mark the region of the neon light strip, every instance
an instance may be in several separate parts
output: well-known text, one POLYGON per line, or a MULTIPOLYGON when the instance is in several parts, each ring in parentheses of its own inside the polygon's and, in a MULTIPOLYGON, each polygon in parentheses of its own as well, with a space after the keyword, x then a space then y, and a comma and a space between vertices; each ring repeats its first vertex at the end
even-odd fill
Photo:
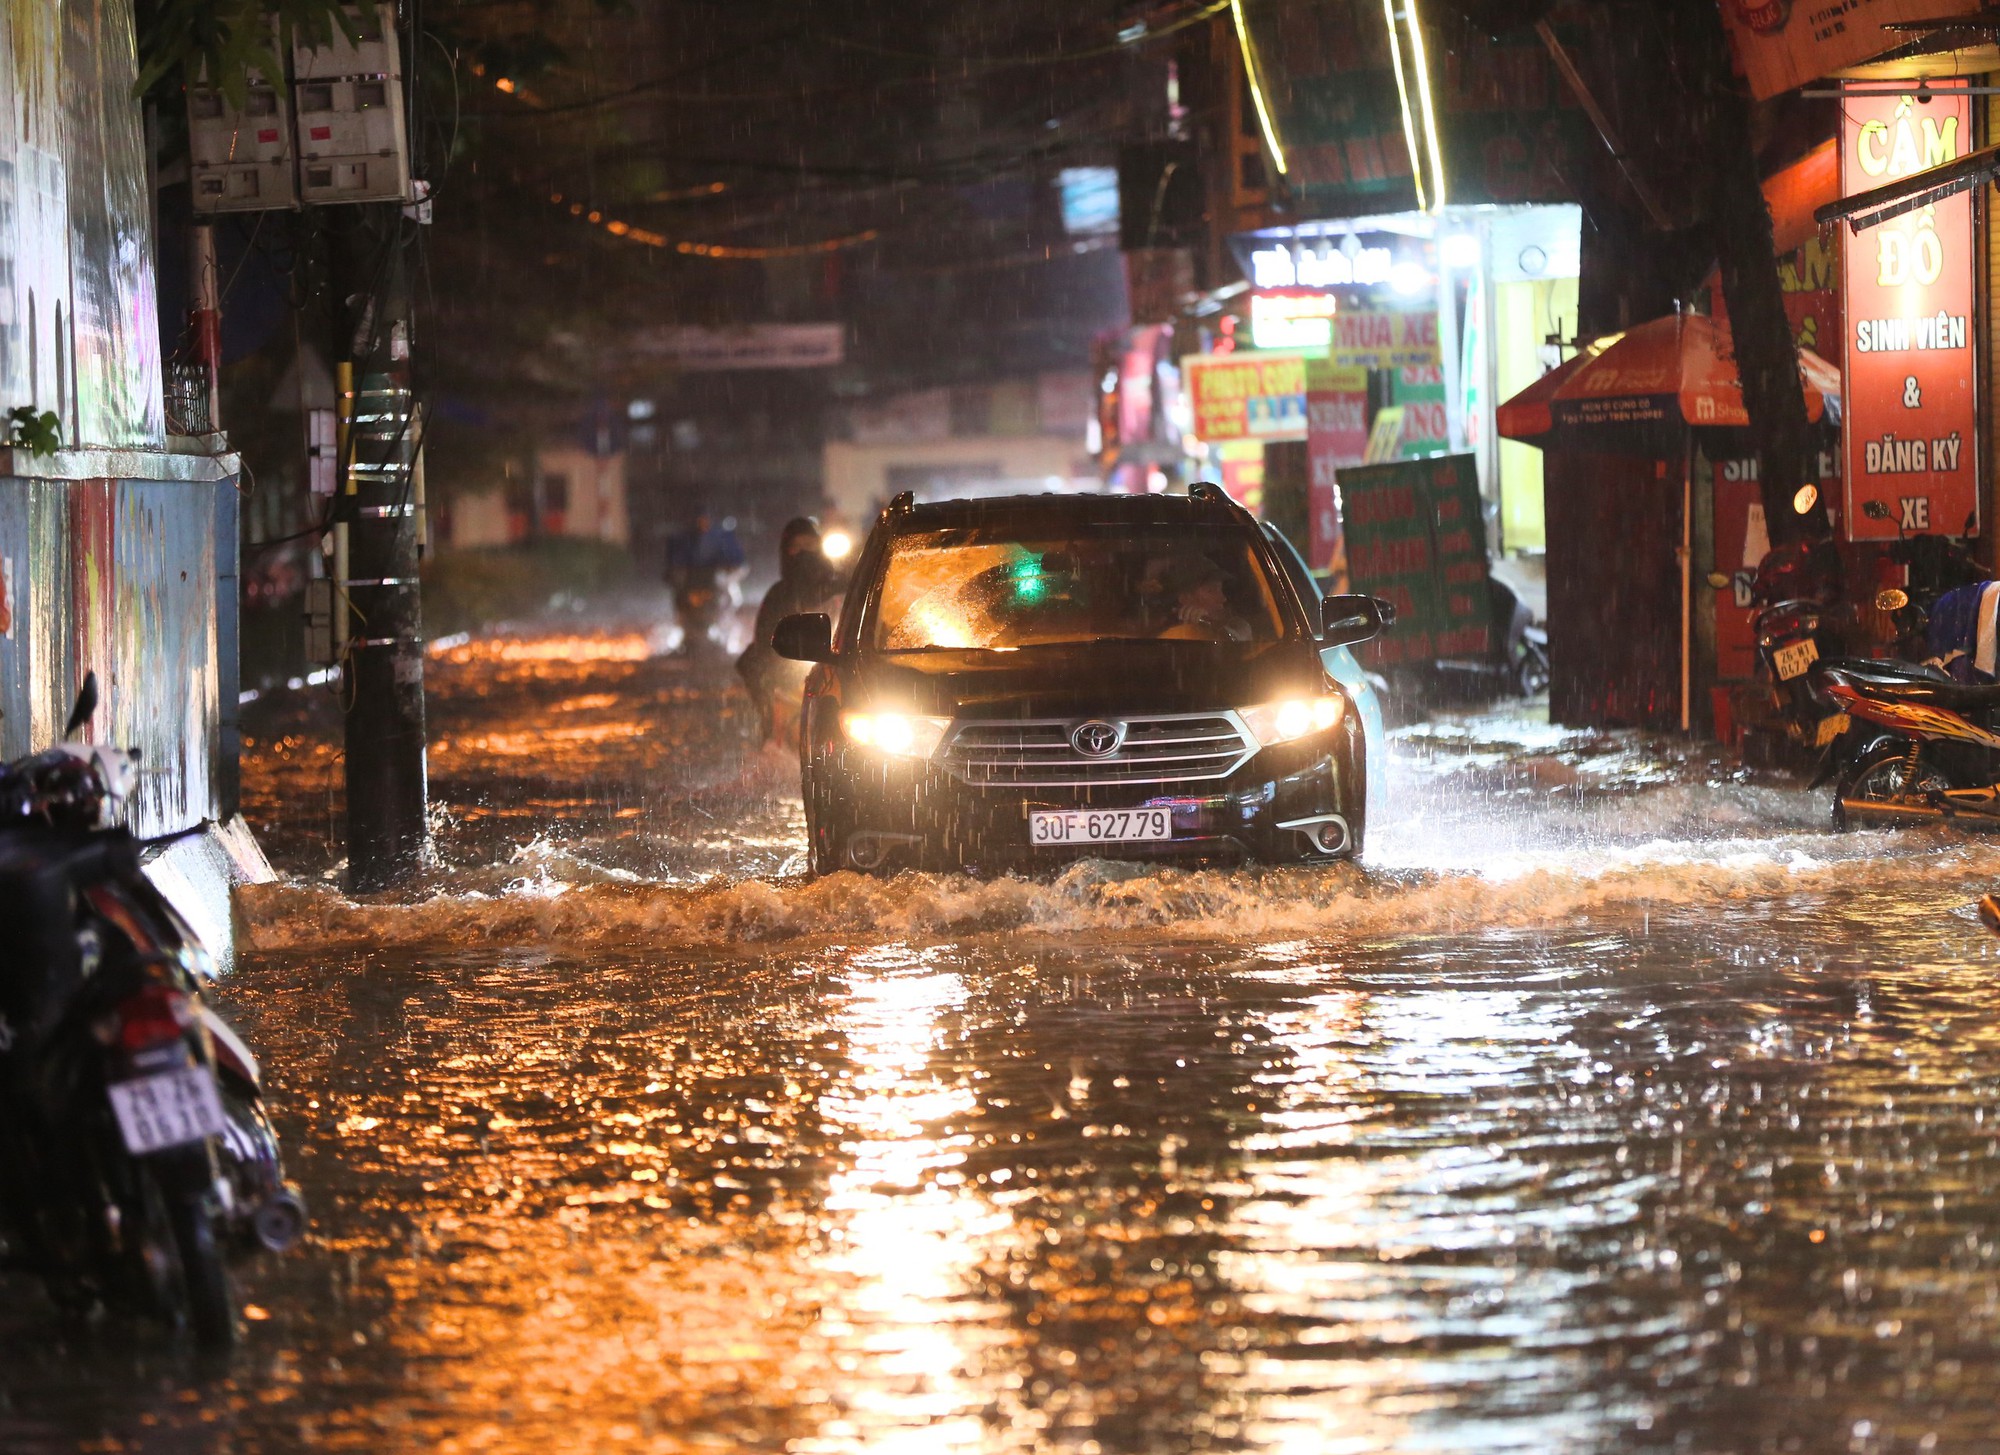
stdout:
POLYGON ((1395 0, 1383 0, 1393 66, 1398 87, 1406 144, 1411 162, 1418 209, 1427 212, 1431 211, 1423 178, 1424 162, 1416 132, 1416 121, 1411 106, 1403 59, 1395 0))
POLYGON ((1230 6, 1256 113, 1264 139, 1278 173, 1284 176, 1288 171, 1288 163, 1268 105, 1252 40, 1243 7, 1243 0, 1230 0, 1230 6))
POLYGON ((1426 49, 1417 0, 1405 0, 1405 20, 1410 30, 1414 62, 1416 67, 1418 91, 1436 195, 1432 211, 1440 214, 1446 205, 1447 184, 1441 151, 1441 140, 1433 100, 1426 49))

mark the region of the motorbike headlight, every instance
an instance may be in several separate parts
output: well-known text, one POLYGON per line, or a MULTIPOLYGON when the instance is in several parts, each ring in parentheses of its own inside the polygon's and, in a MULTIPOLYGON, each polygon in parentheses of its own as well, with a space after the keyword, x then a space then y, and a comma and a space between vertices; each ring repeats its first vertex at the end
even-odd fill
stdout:
POLYGON ((849 742, 890 756, 917 759, 929 759, 937 749, 949 724, 950 719, 891 712, 848 712, 841 715, 842 730, 849 742))
POLYGON ((1260 747, 1269 747, 1333 728, 1340 722, 1344 712, 1345 699, 1335 693, 1315 697, 1290 699, 1238 710, 1240 716, 1260 747))

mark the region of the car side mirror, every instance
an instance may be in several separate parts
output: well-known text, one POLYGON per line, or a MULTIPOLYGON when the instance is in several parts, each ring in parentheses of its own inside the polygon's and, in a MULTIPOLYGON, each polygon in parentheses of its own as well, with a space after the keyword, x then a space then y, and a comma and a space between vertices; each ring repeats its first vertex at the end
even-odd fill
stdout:
POLYGON ((833 657, 831 617, 822 613, 788 615, 778 623, 773 632, 771 646, 778 656, 795 661, 818 663, 831 661, 833 657))
POLYGON ((1373 596, 1356 594, 1330 595, 1321 602, 1322 637, 1330 645, 1341 646, 1357 644, 1374 638, 1394 623, 1394 606, 1373 596))
POLYGON ((1869 500, 1862 503, 1862 512, 1869 520, 1884 521, 1891 519, 1891 513, 1885 502, 1878 500, 1869 500))

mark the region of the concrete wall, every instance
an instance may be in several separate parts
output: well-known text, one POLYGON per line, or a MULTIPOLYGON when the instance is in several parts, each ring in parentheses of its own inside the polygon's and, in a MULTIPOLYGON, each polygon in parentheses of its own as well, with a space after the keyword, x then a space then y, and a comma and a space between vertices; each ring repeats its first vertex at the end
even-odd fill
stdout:
POLYGON ((599 454, 574 446, 545 447, 537 457, 544 513, 543 534, 625 543, 631 537, 626 498, 625 457, 622 453, 599 454))
POLYGON ((65 444, 160 450, 165 446, 153 248, 140 108, 131 93, 136 73, 131 0, 5 0, 0 5, 0 409, 25 404, 60 415, 65 444))
POLYGON ((223 815, 234 744, 224 749, 225 689, 233 710, 235 683, 224 654, 228 632, 217 579, 234 574, 232 561, 217 559, 218 504, 234 519, 233 460, 198 455, 134 457, 125 452, 67 451, 54 460, 25 458, 25 452, 0 450, 0 580, 9 587, 0 637, 0 757, 13 758, 56 741, 85 671, 97 672, 104 701, 95 725, 96 739, 142 750, 142 778, 132 817, 136 831, 152 835, 223 815), (179 478, 130 478, 142 470, 179 478))
POLYGON ((236 572, 235 460, 219 438, 171 441, 165 433, 147 170, 138 105, 131 0, 0 0, 0 413, 23 404, 59 415, 65 448, 48 457, 0 447, 0 754, 12 758, 55 740, 84 671, 96 670, 104 694, 97 738, 141 748, 143 777, 132 821, 141 834, 180 829, 233 808, 236 572))

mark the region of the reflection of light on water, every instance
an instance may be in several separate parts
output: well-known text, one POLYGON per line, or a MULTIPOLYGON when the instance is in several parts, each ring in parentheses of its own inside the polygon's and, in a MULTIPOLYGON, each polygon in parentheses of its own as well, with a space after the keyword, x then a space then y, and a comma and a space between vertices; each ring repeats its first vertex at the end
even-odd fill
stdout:
POLYGON ((652 643, 641 633, 552 636, 531 638, 499 637, 457 643, 434 655, 455 665, 482 662, 570 662, 644 661, 655 655, 652 643))
MULTIPOLYGON (((1564 1010, 1540 1010, 1525 994, 1450 988, 1389 996, 1338 989, 1271 1012, 1262 1024, 1284 1056, 1261 1080, 1274 1102, 1257 1130, 1243 1139, 1241 1177, 1257 1194, 1236 1204, 1216 1264, 1247 1310, 1292 1331, 1289 1343, 1247 1351, 1233 1373, 1253 1409, 1242 1430, 1251 1448, 1279 1452, 1352 1452, 1491 1448, 1521 1434, 1508 1420, 1491 1424, 1492 1445, 1450 1415, 1464 1391, 1502 1378, 1525 1388, 1555 1380, 1562 1357, 1564 1311, 1573 1310, 1587 1275, 1516 1258, 1513 1248, 1549 1230, 1572 1238, 1628 1225, 1639 1215, 1634 1186, 1619 1176, 1581 1181, 1574 1200, 1546 1200, 1537 1155, 1519 1144, 1490 1097, 1531 1077, 1569 1038, 1564 1010), (1463 1106, 1446 1124, 1395 1134, 1404 1097, 1423 1107, 1443 1098, 1463 1106), (1468 1353, 1442 1363, 1425 1349, 1439 1342, 1468 1353)), ((1339 974, 1337 967, 1307 963, 1305 946, 1270 946, 1265 952, 1283 963, 1259 978, 1321 986, 1339 974)), ((1595 1417, 1574 1412, 1547 1414, 1534 1428, 1540 1449, 1602 1433, 1595 1417)))
POLYGON ((882 1450, 941 1451, 979 1448, 986 1434, 980 1413, 990 1401, 966 1371, 980 1351, 969 1343, 990 1309, 973 1299, 981 1242, 1008 1227, 1007 1217, 962 1189, 966 1137, 934 1137, 935 1124, 973 1110, 971 1090, 947 1084, 926 1070, 938 1038, 940 1017, 966 1003, 968 988, 956 973, 927 971, 905 951, 890 950, 854 957, 846 1004, 836 1018, 852 1069, 845 1088, 821 1099, 821 1117, 841 1130, 841 1147, 852 1163, 829 1179, 824 1205, 833 1248, 826 1270, 850 1287, 843 1297, 830 1303, 821 1327, 846 1351, 835 1358, 872 1365, 877 1377, 853 1383, 846 1418, 824 1425, 818 1439, 793 1445, 808 1451, 882 1450))
POLYGON ((430 749, 433 754, 442 756, 458 752, 506 757, 525 756, 544 756, 554 749, 579 746, 602 746, 617 743, 636 735, 641 729, 629 719, 609 722, 563 727, 535 726, 514 731, 467 734, 437 741, 430 749))
MULTIPOLYGON (((1363 1241, 1359 1230, 1384 1218, 1383 1196, 1398 1174, 1384 1159, 1341 1155, 1372 1108, 1368 1078, 1353 1052, 1367 1037, 1365 997, 1339 990, 1269 1016, 1266 1028, 1286 1053, 1283 1069, 1260 1078, 1276 1098, 1260 1129, 1245 1138, 1243 1175, 1259 1194, 1238 1202, 1215 1258, 1217 1273, 1239 1293, 1245 1311, 1300 1322, 1299 1343, 1405 1344, 1416 1336, 1406 1310, 1370 1308, 1370 1291, 1385 1281, 1380 1266, 1366 1250, 1345 1255, 1337 1250, 1363 1241)), ((1253 1448, 1279 1453, 1395 1450, 1408 1427, 1386 1396, 1408 1381, 1410 1372, 1396 1359, 1311 1361, 1294 1351, 1288 1359, 1251 1351, 1236 1369, 1238 1386, 1256 1399, 1243 1430, 1253 1448)), ((1283 978, 1320 979, 1335 973, 1330 965, 1290 966, 1283 978)))

